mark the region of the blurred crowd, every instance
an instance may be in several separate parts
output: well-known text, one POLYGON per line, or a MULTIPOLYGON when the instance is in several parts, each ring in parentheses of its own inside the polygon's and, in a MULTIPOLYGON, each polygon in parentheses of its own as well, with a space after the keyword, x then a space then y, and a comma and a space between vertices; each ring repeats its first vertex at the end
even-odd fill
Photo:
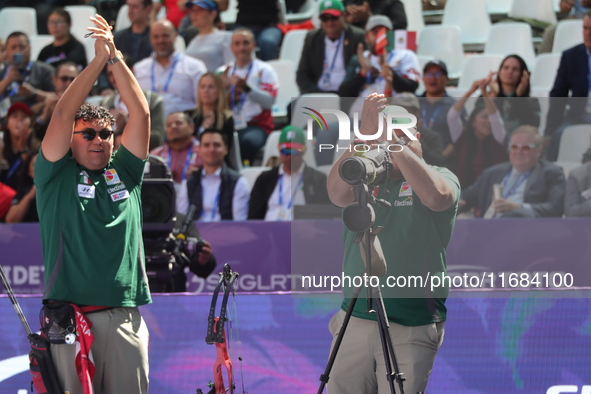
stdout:
MULTIPOLYGON (((408 28, 404 5, 400 0, 237 0, 237 10, 229 10, 229 0, 122 0, 101 8, 115 18, 121 9, 124 14, 116 18, 130 27, 116 28, 115 42, 135 75, 149 103, 151 119, 150 151, 167 162, 175 183, 177 212, 185 214, 190 204, 197 205, 196 219, 203 221, 260 219, 273 221, 293 219, 295 206, 331 206, 326 190, 326 174, 337 155, 332 151, 322 152, 317 149, 321 144, 339 144, 339 127, 314 128, 314 140, 310 142, 304 129, 291 123, 293 103, 284 109, 288 117, 276 116, 278 95, 289 79, 294 79, 301 95, 326 94, 341 98, 339 109, 348 114, 359 112, 364 97, 375 91, 415 116, 426 163, 451 169, 458 177, 463 189, 460 204, 463 217, 487 218, 591 216, 591 2, 586 0, 561 0, 559 14, 582 20, 581 43, 563 51, 548 98, 534 97, 530 83, 531 70, 520 52, 505 56, 497 70, 483 70, 485 78, 474 80, 468 90, 457 96, 445 62, 436 58, 421 63, 411 45, 393 45, 394 33, 408 28), (290 51, 281 44, 285 34, 294 28, 308 28, 291 75, 283 75, 274 65, 281 52, 290 51), (561 142, 575 134, 574 142, 584 150, 576 165, 561 163, 561 142), (314 7, 314 20, 288 25, 284 16, 310 4, 314 7), (237 12, 234 24, 223 23, 223 12, 237 12)), ((33 171, 36 156, 57 102, 88 61, 86 39, 73 33, 72 5, 93 5, 100 11, 100 1, 28 1, 7 5, 36 9, 38 34, 50 37, 52 42, 41 48, 32 48, 32 37, 17 27, 0 41, 0 164, 0 222, 38 222, 33 171)), ((107 65, 88 100, 108 108, 116 118, 115 147, 124 132, 128 114, 107 65)), ((539 53, 551 50, 556 25, 545 26, 539 53)))

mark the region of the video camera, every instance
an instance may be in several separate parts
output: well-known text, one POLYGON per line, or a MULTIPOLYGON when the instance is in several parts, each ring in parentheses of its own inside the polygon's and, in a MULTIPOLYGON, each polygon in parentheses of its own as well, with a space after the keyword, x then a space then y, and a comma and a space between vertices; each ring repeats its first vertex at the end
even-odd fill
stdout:
POLYGON ((151 291, 156 292, 167 292, 184 291, 184 284, 185 276, 183 270, 190 262, 191 257, 198 255, 205 244, 196 227, 191 225, 193 221, 194 209, 187 214, 180 226, 178 224, 176 210, 176 192, 173 177, 165 161, 158 156, 150 155, 145 166, 142 189, 143 237, 145 250, 146 270, 151 291))
POLYGON ((345 182, 353 186, 364 184, 370 186, 376 186, 384 182, 387 178, 389 173, 392 168, 392 163, 389 156, 388 145, 385 143, 380 143, 375 149, 369 150, 369 146, 367 146, 368 152, 361 152, 361 156, 357 154, 342 161, 339 167, 339 175, 345 182))

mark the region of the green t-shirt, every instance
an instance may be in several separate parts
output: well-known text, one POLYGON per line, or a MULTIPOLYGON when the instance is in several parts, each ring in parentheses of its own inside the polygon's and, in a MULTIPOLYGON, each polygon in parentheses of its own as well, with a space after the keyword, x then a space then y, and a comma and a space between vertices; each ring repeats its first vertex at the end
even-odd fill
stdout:
POLYGON ((82 305, 121 307, 132 307, 150 303, 151 299, 145 267, 142 234, 142 222, 141 187, 144 170, 144 161, 138 158, 121 146, 109 163, 106 169, 95 171, 89 170, 76 162, 69 154, 54 163, 48 162, 40 151, 35 166, 35 182, 37 186, 37 205, 40 221, 40 227, 45 273, 44 299, 55 299, 82 305))
MULTIPOLYGON (((390 321, 407 326, 418 326, 446 320, 446 312, 445 301, 448 289, 440 289, 435 293, 431 293, 428 276, 442 276, 446 271, 446 248, 450 240, 454 227, 460 193, 459 180, 449 169, 431 166, 441 175, 449 180, 454 189, 454 203, 445 211, 435 212, 425 207, 405 179, 393 180, 389 179, 379 187, 378 198, 389 201, 392 205, 390 209, 374 204, 376 219, 373 227, 384 226, 378 235, 387 264, 387 275, 380 278, 380 286, 387 315, 390 321), (391 280, 387 281, 387 276, 405 277, 407 287, 392 286, 395 282, 391 280), (426 288, 411 283, 422 283, 416 279, 408 278, 419 276, 427 280, 426 288)), ((345 227, 343 238, 345 247, 344 268, 344 275, 352 277, 362 275, 365 270, 358 245, 353 242, 356 235, 345 227)), ((365 319, 376 320, 376 315, 367 313, 366 289, 362 289, 353 311, 353 316, 365 319)), ((341 307, 346 311, 354 288, 343 286, 345 299, 341 307)))

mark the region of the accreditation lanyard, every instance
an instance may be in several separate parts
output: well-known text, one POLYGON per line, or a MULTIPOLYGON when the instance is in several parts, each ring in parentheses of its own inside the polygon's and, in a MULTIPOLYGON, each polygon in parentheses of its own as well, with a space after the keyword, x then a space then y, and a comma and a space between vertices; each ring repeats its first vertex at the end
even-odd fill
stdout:
POLYGON ((427 125, 428 127, 432 129, 436 117, 440 111, 442 106, 438 105, 433 112, 431 116, 429 121, 427 123, 427 110, 424 105, 423 105, 421 110, 423 123, 427 125))
POLYGON ((16 171, 19 168, 22 161, 21 153, 19 153, 18 156, 18 158, 13 164, 10 168, 7 174, 5 179, 6 181, 11 178, 11 177, 16 171))
MULTIPOLYGON (((230 105, 231 109, 234 109, 235 104, 234 100, 235 94, 235 86, 231 84, 230 91, 231 89, 230 96, 230 105)), ((246 97, 246 95, 243 91, 240 96, 240 103, 237 109, 239 110, 243 107, 246 97)), ((254 62, 254 61, 255 60, 251 61, 246 75, 244 79, 247 81, 252 70, 254 62)), ((236 64, 234 64, 233 70, 231 75, 232 77, 235 73, 236 69, 236 64)))
MULTIPOLYGON (((221 191, 221 183, 220 186, 218 189, 214 202, 212 209, 210 221, 214 221, 216 213, 218 209, 221 191)), ((201 218, 205 217, 204 216, 205 211, 203 208, 202 211, 201 218)))
MULTIPOLYGON (((394 55, 394 51, 391 51, 388 57, 384 66, 390 67, 389 64, 392 59, 394 55)), ((368 71, 366 75, 366 82, 367 84, 371 84, 371 72, 368 71)), ((383 78, 380 73, 376 78, 376 80, 374 81, 378 82, 382 80, 383 78)))
MULTIPOLYGON (((163 88, 162 93, 166 93, 167 92, 173 76, 174 72, 174 70, 178 62, 180 57, 180 53, 176 53, 173 59, 173 60, 168 77, 167 78, 163 88)), ((156 59, 154 59, 152 64, 151 73, 151 83, 152 91, 157 92, 155 80, 155 67, 156 59)))
MULTIPOLYGON (((183 170, 181 176, 181 183, 186 177, 187 173, 191 160, 193 154, 192 153, 192 149, 194 145, 194 143, 186 149, 188 150, 187 151, 186 158, 183 170)), ((172 150, 169 146, 168 151, 167 162, 168 168, 172 169, 172 150)))
MULTIPOLYGON (((293 201, 297 192, 302 184, 303 180, 303 173, 291 195, 291 198, 286 208, 290 209, 293 203, 293 201)), ((283 206, 283 174, 281 174, 279 178, 279 206, 283 206)))
POLYGON ((515 192, 519 187, 529 176, 531 172, 531 171, 528 172, 522 175, 517 182, 515 182, 512 188, 508 191, 505 188, 506 185, 509 179, 510 175, 512 171, 510 169, 509 171, 505 176, 502 183, 503 187, 503 198, 507 198, 515 193, 515 192))
MULTIPOLYGON (((330 68, 325 74, 325 78, 329 79, 332 72, 334 68, 336 61, 336 59, 340 50, 342 45, 341 44, 343 40, 344 36, 344 31, 339 38, 338 43, 337 41, 336 49, 333 56, 332 62, 330 68)), ((326 53, 325 51, 324 64, 327 65, 326 53)))

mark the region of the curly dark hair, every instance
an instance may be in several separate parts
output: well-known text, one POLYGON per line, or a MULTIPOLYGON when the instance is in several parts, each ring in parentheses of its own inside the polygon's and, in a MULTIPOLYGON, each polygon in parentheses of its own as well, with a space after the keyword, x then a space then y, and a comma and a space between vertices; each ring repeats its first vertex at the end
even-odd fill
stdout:
POLYGON ((98 122, 112 127, 115 123, 115 119, 113 115, 106 108, 92 104, 84 103, 77 112, 75 116, 75 122, 82 120, 86 122, 98 122))

